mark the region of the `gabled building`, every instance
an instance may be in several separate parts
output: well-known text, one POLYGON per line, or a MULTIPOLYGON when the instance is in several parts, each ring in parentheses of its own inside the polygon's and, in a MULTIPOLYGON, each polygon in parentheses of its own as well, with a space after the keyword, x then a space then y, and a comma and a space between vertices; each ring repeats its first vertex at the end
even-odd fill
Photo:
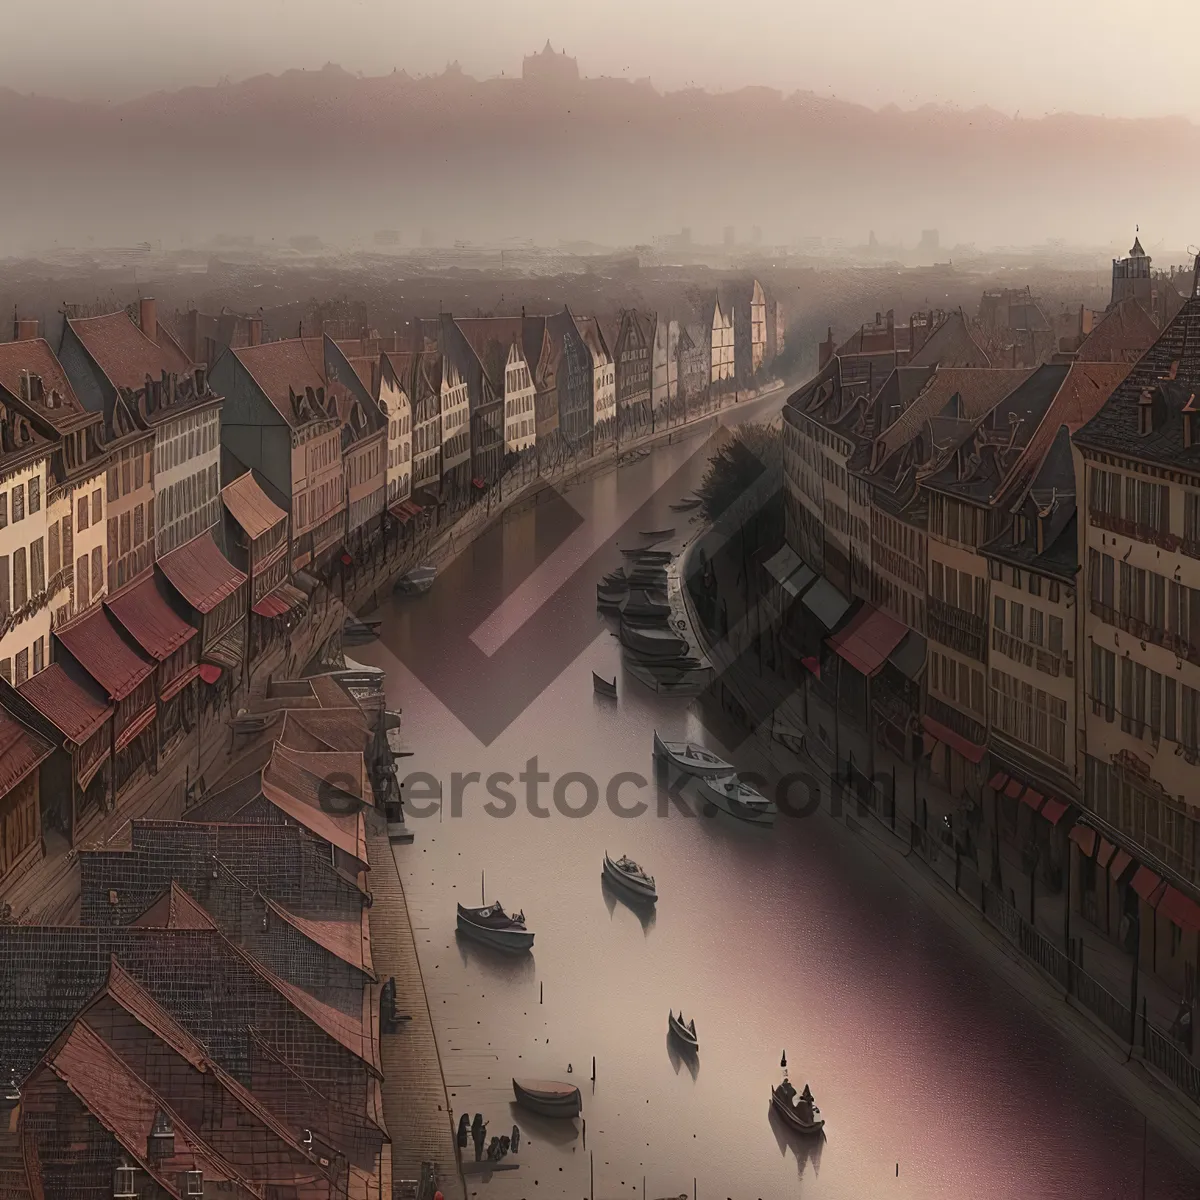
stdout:
POLYGON ((292 568, 297 571, 329 560, 345 539, 347 498, 342 446, 343 410, 350 402, 349 386, 328 369, 327 351, 337 351, 329 339, 303 338, 228 349, 213 368, 213 381, 224 397, 222 447, 232 458, 231 469, 254 469, 276 503, 289 512, 292 568))
POLYGON ((671 420, 674 406, 678 393, 679 362, 678 358, 679 322, 660 312, 652 316, 654 331, 651 370, 651 401, 656 423, 665 424, 671 420))
MULTIPOLYGON (((143 485, 152 493, 144 499, 147 540, 154 542, 152 556, 164 554, 215 525, 219 519, 221 399, 209 385, 206 367, 192 363, 167 329, 158 322, 156 301, 145 297, 139 303, 137 320, 125 312, 65 321, 60 358, 80 400, 88 409, 108 414, 118 395, 138 426, 153 434, 152 462, 143 485)), ((129 560, 126 581, 145 568, 136 554, 129 560)), ((126 580, 116 579, 109 587, 121 587, 126 580)))
POLYGON ((535 394, 535 429, 537 458, 541 468, 548 468, 557 464, 562 452, 563 440, 560 429, 558 374, 560 344, 547 331, 547 317, 526 315, 522 319, 522 338, 524 358, 530 368, 535 394))
POLYGON ((410 501, 412 493, 412 452, 413 430, 411 392, 414 358, 411 353, 385 352, 381 355, 379 402, 388 424, 386 480, 386 501, 390 512, 410 501))
POLYGON ((731 311, 733 320, 735 379, 739 387, 749 387, 758 377, 766 362, 767 348, 767 302, 764 290, 757 278, 746 282, 724 287, 725 303, 731 311))
POLYGON ((473 490, 472 445, 472 408, 478 409, 481 399, 482 379, 478 364, 465 340, 456 332, 451 314, 443 314, 435 321, 423 321, 425 346, 440 356, 440 483, 442 503, 458 509, 468 503, 473 490))
POLYGON ((651 389, 652 384, 653 319, 631 309, 623 310, 614 323, 614 332, 609 342, 614 357, 618 424, 618 440, 650 431, 652 423, 651 389))
POLYGON ((1117 302, 1105 313, 1082 340, 1073 355, 1075 361, 1106 363, 1135 363, 1156 339, 1160 330, 1138 300, 1130 298, 1117 302))
POLYGON ((733 389, 735 385, 735 333, 733 305, 718 292, 714 296, 709 315, 710 334, 708 340, 710 348, 710 389, 715 394, 722 394, 733 389))
POLYGON ((211 368, 226 348, 259 345, 264 339, 264 322, 261 315, 246 316, 224 309, 217 315, 203 314, 193 307, 181 312, 176 310, 173 323, 176 338, 190 361, 211 368))
POLYGON ((684 420, 707 407, 710 384, 710 371, 711 353, 709 343, 711 332, 700 321, 681 324, 677 346, 679 407, 684 420))
POLYGON ((497 478, 506 455, 532 446, 535 439, 535 388, 532 375, 524 359, 522 318, 469 318, 456 321, 455 326, 470 348, 480 373, 480 383, 486 402, 477 409, 474 424, 476 475, 490 483, 497 478), (501 408, 496 410, 494 397, 501 397, 501 408))
POLYGON ((617 412, 615 366, 600 321, 595 317, 574 316, 575 323, 589 354, 592 371, 592 395, 594 436, 598 445, 608 441, 614 437, 617 412))
POLYGON ((590 354, 570 311, 564 308, 561 312, 546 318, 546 333, 552 347, 552 355, 556 363, 555 378, 558 395, 559 429, 565 448, 573 454, 590 447, 594 425, 593 412, 593 374, 590 354))
POLYGON ((442 360, 436 349, 421 348, 414 352, 411 390, 410 395, 413 406, 413 462, 412 483, 414 499, 421 500, 422 494, 434 504, 440 503, 442 466, 441 396, 442 360))

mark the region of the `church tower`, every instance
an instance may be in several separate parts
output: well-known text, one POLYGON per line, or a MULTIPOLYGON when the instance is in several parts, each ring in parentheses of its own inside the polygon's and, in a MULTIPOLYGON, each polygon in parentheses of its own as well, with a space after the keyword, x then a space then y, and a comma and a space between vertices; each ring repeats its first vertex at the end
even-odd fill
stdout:
POLYGON ((1134 244, 1125 258, 1112 260, 1112 289, 1109 309, 1128 299, 1136 299, 1148 313, 1153 313, 1153 288, 1151 274, 1151 259, 1141 247, 1140 238, 1135 236, 1134 244))

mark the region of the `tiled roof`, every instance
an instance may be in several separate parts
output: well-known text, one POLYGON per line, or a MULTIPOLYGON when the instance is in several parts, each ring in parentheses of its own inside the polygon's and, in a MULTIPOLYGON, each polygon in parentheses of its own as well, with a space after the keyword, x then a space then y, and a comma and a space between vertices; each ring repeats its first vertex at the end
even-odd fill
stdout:
POLYGON ((23 780, 51 754, 53 746, 23 724, 5 709, 0 708, 0 797, 4 796, 23 780))
POLYGON ((234 519, 251 539, 256 539, 287 518, 287 513, 271 501, 254 478, 252 471, 247 471, 223 488, 221 494, 223 503, 234 519))
POLYGON ((202 1044, 171 1017, 136 980, 123 969, 114 957, 111 963, 109 977, 104 987, 82 1012, 82 1017, 103 998, 108 997, 194 1067, 202 1070, 208 1061, 208 1056, 202 1044))
POLYGON ((142 928, 185 929, 217 929, 218 925, 211 915, 182 888, 173 881, 149 907, 132 922, 132 926, 142 928))
POLYGON ((37 338, 0 344, 0 385, 18 400, 21 396, 21 377, 24 370, 41 378, 46 398, 39 404, 31 404, 31 408, 39 413, 56 429, 67 429, 92 418, 79 401, 61 365, 45 339, 37 338), (53 397, 53 406, 45 401, 53 397))
POLYGON ((290 1003, 339 1044, 379 1072, 381 1068, 377 1042, 365 1026, 362 1019, 342 1012, 324 1003, 299 987, 281 979, 246 955, 247 959, 261 975, 285 996, 290 1003))
MULTIPOLYGON (((580 316, 576 315, 574 319, 583 339, 596 362, 605 363, 611 362, 611 350, 607 344, 604 332, 598 319, 592 316, 580 316)), ((693 337, 703 337, 700 326, 688 327, 693 337)))
POLYGON ((228 562, 215 543, 211 531, 207 531, 158 559, 159 568, 184 599, 200 613, 208 613, 246 581, 247 576, 228 562))
POLYGON ((362 919, 357 922, 303 917, 293 913, 268 898, 265 903, 283 921, 336 957, 361 971, 374 977, 371 955, 369 929, 366 919, 367 909, 363 908, 362 919))
POLYGON ((946 317, 909 361, 911 366, 972 367, 986 368, 991 365, 988 357, 971 336, 961 311, 954 311, 946 317))
POLYGON ((136 390, 144 387, 147 376, 154 380, 159 380, 164 372, 178 374, 190 372, 192 365, 174 340, 160 324, 157 340, 148 338, 127 313, 122 311, 102 316, 71 319, 68 324, 96 364, 115 387, 136 390))
POLYGON ((522 319, 518 317, 461 318, 455 322, 467 343, 472 350, 497 393, 502 396, 504 391, 505 373, 509 351, 514 342, 522 344, 522 319))
POLYGON ((144 651, 160 662, 164 661, 189 640, 197 634, 197 629, 179 617, 160 592, 158 583, 152 572, 105 599, 104 605, 144 651))
POLYGON ((92 678, 104 688, 111 700, 122 700, 155 670, 155 663, 138 649, 130 645, 122 635, 115 620, 104 605, 99 605, 90 612, 55 631, 55 635, 92 678))
POLYGON ((57 728, 70 741, 80 745, 93 735, 112 714, 113 709, 103 694, 81 672, 69 671, 60 663, 53 664, 27 680, 17 688, 21 695, 57 728))
POLYGON ((1109 363, 1133 363, 1155 342, 1159 331, 1150 316, 1135 299, 1128 299, 1119 303, 1102 317, 1080 345, 1076 355, 1077 361, 1109 363))
POLYGON ((304 394, 306 388, 328 388, 322 338, 302 338, 263 343, 253 347, 242 347, 231 351, 250 374, 262 392, 289 425, 296 426, 309 423, 296 417, 290 399, 291 393, 304 394))

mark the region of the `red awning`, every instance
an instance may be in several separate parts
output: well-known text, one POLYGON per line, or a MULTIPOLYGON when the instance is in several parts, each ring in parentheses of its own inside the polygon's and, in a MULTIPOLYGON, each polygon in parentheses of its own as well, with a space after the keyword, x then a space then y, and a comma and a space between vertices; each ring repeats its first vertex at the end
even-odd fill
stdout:
POLYGON ((1025 785, 1019 780, 1010 778, 1004 790, 1004 794, 1011 799, 1018 799, 1025 790, 1025 785))
POLYGON ((1070 831, 1068 837, 1077 845, 1084 856, 1090 858, 1095 848, 1098 836, 1095 830, 1085 825, 1075 825, 1070 831))
POLYGON ((908 633, 907 627, 893 617, 865 603, 845 627, 828 638, 828 644, 842 658, 863 675, 871 677, 878 673, 890 655, 908 633))
POLYGON ((211 685, 217 683, 222 674, 222 668, 218 666, 208 663, 201 663, 199 669, 200 678, 207 684, 211 685))
POLYGON ((95 734, 112 714, 113 708, 89 680, 85 683, 68 673, 61 663, 52 663, 46 669, 31 677, 16 690, 58 729, 67 739, 79 745, 95 734))
POLYGON ((340 557, 341 562, 345 565, 353 565, 353 559, 349 553, 343 552, 340 557))
POLYGON ((1180 928, 1195 932, 1200 932, 1200 905, 1169 884, 1157 908, 1158 913, 1165 916, 1180 928))
POLYGON ((390 515, 402 524, 406 523, 425 510, 422 506, 408 499, 393 504, 389 509, 390 515))
POLYGON ((155 670, 155 663, 127 641, 113 618, 103 605, 97 605, 83 616, 55 630, 55 636, 86 671, 105 691, 112 700, 119 701, 125 698, 155 670))
POLYGON ((206 532, 158 559, 157 565, 182 597, 198 612, 207 614, 246 581, 246 575, 227 561, 210 533, 206 532))
POLYGON ((0 708, 0 795, 5 795, 27 777, 54 752, 54 745, 27 727, 5 709, 0 708))
POLYGON ((1128 853, 1118 848, 1109 865, 1109 872, 1111 877, 1114 881, 1118 881, 1133 861, 1132 857, 1128 853))
POLYGON ((990 781, 988 786, 994 791, 999 791, 1007 783, 1009 776, 1003 772, 997 772, 990 781))
POLYGON ((922 721, 925 728, 934 738, 953 749, 968 761, 978 764, 986 751, 986 747, 977 745, 944 725, 928 717, 923 717, 922 721))
POLYGON ((105 600, 104 605, 144 651, 161 663, 198 633, 197 629, 182 619, 174 610, 161 593, 155 576, 151 572, 142 579, 105 600))
POLYGON ((1106 868, 1116 850, 1115 846, 1105 838, 1100 837, 1096 853, 1096 860, 1098 865, 1102 868, 1106 868))
POLYGON ((821 676, 821 670, 819 660, 814 657, 809 656, 801 658, 802 665, 819 680, 821 676))
POLYGON ((170 680, 160 693, 161 700, 168 701, 180 692, 199 675, 199 664, 194 664, 170 680))
POLYGON ((1157 892, 1162 888, 1163 884, 1159 875, 1146 866, 1139 866, 1131 880, 1131 885, 1134 891, 1144 900, 1150 903, 1157 892))
POLYGON ((1054 797, 1049 797, 1041 809, 1040 815, 1049 821, 1051 825, 1056 826, 1067 812, 1069 805, 1054 797))
POLYGON ((487 486, 484 479, 480 477, 474 477, 472 481, 473 485, 478 489, 482 490, 487 486))
POLYGON ((1040 809, 1045 799, 1041 793, 1032 788, 1028 788, 1020 797, 1021 801, 1036 812, 1040 809))
POLYGON ((148 727, 155 719, 157 712, 157 705, 151 704, 142 714, 131 722, 118 736, 115 743, 115 748, 118 752, 123 749, 148 727))

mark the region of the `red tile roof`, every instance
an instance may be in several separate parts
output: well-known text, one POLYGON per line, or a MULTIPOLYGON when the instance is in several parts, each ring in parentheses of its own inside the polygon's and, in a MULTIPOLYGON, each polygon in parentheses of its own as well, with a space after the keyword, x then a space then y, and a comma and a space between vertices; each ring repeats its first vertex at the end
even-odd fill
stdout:
POLYGON ((341 960, 374 977, 371 955, 369 928, 366 918, 367 909, 363 908, 363 919, 359 921, 327 920, 306 918, 292 913, 268 898, 264 898, 268 906, 281 920, 341 960))
POLYGON ((291 403, 291 394, 304 394, 305 389, 329 388, 325 367, 323 339, 319 338, 302 338, 264 343, 251 347, 241 347, 232 351, 267 398, 289 425, 306 425, 309 421, 297 419, 291 403))
POLYGON ((164 661, 189 640, 197 634, 196 628, 186 622, 174 611, 160 592, 158 582, 151 572, 104 600, 104 605, 144 651, 160 662, 164 661))
POLYGON ((218 929, 218 925, 202 906, 173 880, 171 885, 131 923, 133 927, 171 929, 218 929))
POLYGON ((57 429, 64 429, 92 419, 78 399, 60 363, 46 340, 38 338, 0 344, 0 385, 15 397, 20 399, 22 371, 41 377, 46 399, 40 404, 30 406, 57 429), (47 402, 52 396, 54 400, 52 408, 47 402))
POLYGON ((256 481, 251 471, 247 471, 221 490, 222 501, 233 518, 251 539, 256 539, 287 518, 287 513, 272 502, 256 481))
POLYGON ((52 753, 54 747, 19 721, 5 709, 0 708, 0 796, 5 795, 20 783, 52 753))
POLYGON ((209 530, 158 559, 159 568, 184 599, 200 613, 208 613, 246 581, 247 576, 228 561, 218 547, 209 530))
POLYGON ((507 361, 511 346, 516 343, 524 355, 522 321, 520 317, 461 318, 455 322, 496 390, 503 396, 507 361))
POLYGON ((1088 362, 1133 363, 1156 341, 1159 331, 1152 319, 1135 299, 1129 299, 1121 302, 1103 316, 1083 341, 1076 354, 1077 360, 1088 362))
POLYGON ((104 696, 90 681, 77 678, 59 663, 53 663, 43 671, 31 677, 18 687, 20 694, 57 728, 71 743, 82 744, 96 732, 113 713, 113 709, 104 696))
POLYGON ((68 324, 96 364, 115 387, 136 390, 144 387, 147 376, 154 380, 159 380, 164 372, 178 374, 190 372, 193 366, 178 345, 160 323, 158 340, 149 339, 125 311, 96 317, 71 319, 68 324))
POLYGON ((92 678, 104 688, 110 698, 116 701, 122 700, 153 672, 156 664, 138 649, 130 645, 122 635, 116 622, 104 606, 100 605, 88 613, 55 631, 55 635, 92 678))

